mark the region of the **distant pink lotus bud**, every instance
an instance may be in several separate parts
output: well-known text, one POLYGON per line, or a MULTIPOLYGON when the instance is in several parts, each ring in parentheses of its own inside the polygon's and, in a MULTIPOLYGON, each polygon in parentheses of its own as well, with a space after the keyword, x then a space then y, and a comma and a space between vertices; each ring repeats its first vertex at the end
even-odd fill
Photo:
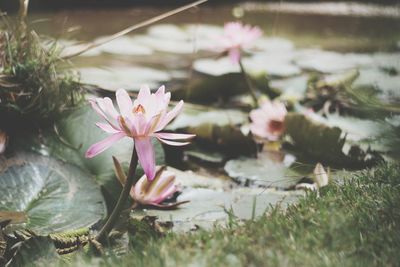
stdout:
POLYGON ((186 202, 182 202, 167 204, 160 204, 165 200, 173 196, 173 194, 177 191, 177 187, 175 184, 175 173, 166 170, 162 167, 160 167, 157 172, 154 180, 150 181, 145 177, 147 176, 142 176, 136 184, 132 188, 130 192, 131 197, 135 200, 138 204, 146 206, 154 206, 160 208, 173 208, 177 206, 186 202))
POLYGON ((8 139, 7 135, 4 131, 0 130, 0 154, 4 153, 6 149, 8 139))
POLYGON ((250 111, 250 117, 252 121, 250 129, 253 134, 271 141, 276 141, 283 134, 285 129, 284 124, 285 117, 287 113, 286 107, 283 103, 275 101, 265 101, 260 108, 250 111))
POLYGON ((189 142, 178 142, 177 140, 193 139, 194 135, 188 134, 180 134, 161 132, 180 112, 183 106, 182 99, 172 110, 168 112, 168 105, 170 101, 171 93, 165 93, 165 87, 161 86, 156 93, 151 93, 150 88, 143 85, 139 92, 137 99, 133 101, 124 89, 119 89, 116 93, 116 100, 120 111, 116 110, 110 98, 98 98, 90 100, 92 107, 105 121, 96 123, 99 128, 111 135, 105 139, 91 146, 86 153, 86 158, 91 158, 103 152, 116 142, 125 137, 133 138, 138 157, 139 163, 143 168, 146 175, 149 180, 153 179, 155 175, 155 152, 150 139, 154 137, 166 144, 174 146, 181 146, 189 144, 189 142))
POLYGON ((240 22, 230 22, 225 24, 224 28, 224 32, 222 36, 217 39, 218 43, 215 50, 219 52, 227 52, 232 62, 236 64, 239 62, 241 55, 242 50, 246 48, 250 48, 255 40, 261 36, 263 31, 258 27, 253 27, 250 25, 245 25, 240 22))

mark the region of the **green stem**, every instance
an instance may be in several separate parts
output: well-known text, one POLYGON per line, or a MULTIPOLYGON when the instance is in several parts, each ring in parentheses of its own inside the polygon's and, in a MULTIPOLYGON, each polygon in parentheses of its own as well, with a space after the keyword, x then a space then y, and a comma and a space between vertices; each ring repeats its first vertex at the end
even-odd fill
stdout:
POLYGON ((120 195, 116 205, 110 216, 105 224, 99 232, 95 239, 100 242, 112 229, 119 218, 122 211, 129 195, 130 189, 135 183, 135 179, 134 179, 138 162, 138 158, 137 153, 134 147, 132 154, 132 156, 129 168, 128 176, 122 191, 120 195))
POLYGON ((242 74, 248 89, 251 96, 253 100, 255 107, 258 107, 258 101, 254 87, 253 87, 249 77, 246 72, 242 63, 241 59, 239 59, 239 64, 241 71, 242 74))

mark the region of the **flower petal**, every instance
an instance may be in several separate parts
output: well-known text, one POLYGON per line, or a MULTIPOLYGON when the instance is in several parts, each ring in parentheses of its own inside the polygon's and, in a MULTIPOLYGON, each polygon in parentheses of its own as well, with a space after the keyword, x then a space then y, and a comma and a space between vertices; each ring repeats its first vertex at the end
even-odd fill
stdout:
POLYGON ((161 85, 157 91, 156 91, 155 95, 156 95, 159 96, 157 95, 164 96, 165 92, 165 87, 163 84, 162 87, 161 85))
POLYGON ((92 158, 97 155, 101 153, 107 149, 113 144, 125 136, 125 133, 121 132, 114 134, 99 142, 92 145, 87 151, 85 155, 86 158, 92 158))
POLYGON ((97 113, 113 127, 114 129, 119 130, 109 119, 99 106, 97 102, 100 98, 98 99, 89 99, 89 104, 90 102, 91 106, 95 111, 97 113))
POLYGON ((154 136, 158 138, 172 140, 181 140, 193 138, 197 135, 191 134, 184 134, 170 133, 159 132, 154 134, 154 136))
POLYGON ((114 129, 110 124, 99 122, 97 122, 96 125, 98 127, 104 131, 108 133, 114 134, 117 133, 121 132, 121 131, 114 129))
POLYGON ((155 171, 156 167, 155 162, 155 154, 153 146, 151 142, 151 138, 149 137, 143 137, 141 138, 135 138, 135 146, 138 156, 139 161, 146 175, 148 180, 153 180, 155 176, 155 171))
POLYGON ((160 192, 158 197, 153 200, 154 203, 158 204, 166 199, 170 197, 177 191, 177 187, 173 184, 172 184, 170 185, 169 185, 165 188, 164 188, 162 192, 160 192))
POLYGON ((184 146, 190 144, 190 142, 176 142, 163 139, 159 138, 157 139, 160 141, 168 145, 175 146, 184 146))
POLYGON ((121 113, 124 117, 128 117, 132 114, 131 113, 133 106, 132 101, 129 95, 126 90, 122 89, 118 89, 116 93, 116 97, 118 106, 121 113))
POLYGON ((156 132, 161 130, 177 116, 181 111, 183 107, 184 102, 181 100, 172 110, 165 115, 165 116, 161 121, 155 130, 156 132))
POLYGON ((240 50, 237 48, 234 48, 230 49, 228 53, 230 58, 232 62, 232 63, 236 64, 240 62, 239 61, 241 56, 240 50))
POLYGON ((137 99, 138 103, 143 105, 143 104, 147 102, 151 95, 151 91, 148 85, 142 85, 138 94, 137 99))

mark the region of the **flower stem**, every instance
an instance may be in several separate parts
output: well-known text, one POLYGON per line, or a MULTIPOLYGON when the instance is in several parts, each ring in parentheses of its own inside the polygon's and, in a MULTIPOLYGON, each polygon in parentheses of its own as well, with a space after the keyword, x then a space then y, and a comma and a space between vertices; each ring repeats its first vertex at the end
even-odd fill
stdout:
POLYGON ((242 74, 248 89, 251 96, 253 100, 255 107, 258 107, 258 102, 255 89, 254 88, 252 85, 251 81, 245 70, 243 65, 241 59, 239 59, 239 64, 241 71, 242 74))
POLYGON ((134 179, 138 162, 138 158, 137 153, 134 147, 132 154, 132 156, 129 168, 128 176, 122 191, 120 195, 116 205, 110 216, 105 224, 99 232, 95 239, 100 242, 112 229, 119 218, 122 211, 127 200, 131 187, 135 184, 135 179, 134 179))

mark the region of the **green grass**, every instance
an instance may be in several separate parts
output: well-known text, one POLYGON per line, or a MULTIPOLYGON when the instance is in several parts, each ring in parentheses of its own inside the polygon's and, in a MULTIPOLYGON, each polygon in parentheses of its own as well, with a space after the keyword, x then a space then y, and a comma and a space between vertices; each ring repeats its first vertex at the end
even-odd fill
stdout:
POLYGON ((79 82, 78 76, 67 69, 68 63, 59 56, 61 51, 56 41, 52 41, 48 48, 43 45, 43 38, 39 37, 36 33, 27 29, 21 28, 20 24, 9 19, 6 16, 0 15, 0 119, 0 127, 5 128, 10 128, 24 122, 34 122, 38 124, 45 122, 52 122, 81 101, 83 100, 82 87, 79 82))
MULTIPOLYGON (((130 233, 131 252, 119 258, 113 257, 92 259, 90 264, 109 266, 400 266, 400 165, 386 164, 372 170, 348 175, 341 184, 334 183, 322 189, 319 196, 315 193, 310 193, 297 204, 290 206, 285 212, 278 208, 273 208, 264 216, 256 220, 243 223, 234 221, 226 228, 217 228, 211 231, 200 231, 188 234, 170 234, 161 238, 149 228, 143 228, 130 233)), ((84 265, 89 263, 81 259, 80 263, 84 265)))

